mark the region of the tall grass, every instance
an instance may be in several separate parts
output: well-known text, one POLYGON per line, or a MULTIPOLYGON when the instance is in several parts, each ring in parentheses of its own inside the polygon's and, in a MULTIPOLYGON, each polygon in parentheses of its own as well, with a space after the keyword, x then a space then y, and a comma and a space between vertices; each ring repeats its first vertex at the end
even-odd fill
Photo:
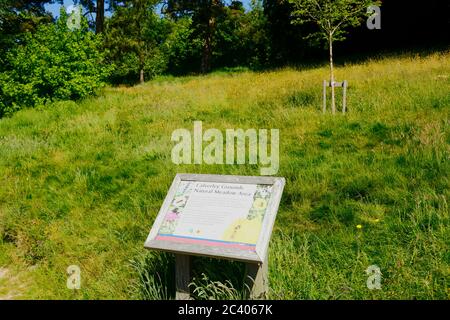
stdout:
MULTIPOLYGON (((144 251, 143 243, 176 172, 259 175, 259 167, 254 165, 174 165, 170 159, 172 130, 179 128, 192 129, 194 120, 202 120, 204 128, 275 128, 280 129, 280 175, 287 180, 270 248, 269 265, 270 297, 278 299, 450 299, 450 233, 448 204, 450 192, 450 54, 442 53, 424 57, 406 56, 343 66, 336 70, 338 80, 349 80, 348 115, 321 114, 321 84, 328 74, 327 67, 307 70, 286 69, 269 72, 220 73, 201 77, 163 78, 131 88, 107 88, 101 96, 79 102, 62 102, 37 110, 24 110, 0 122, 0 267, 7 267, 10 274, 24 274, 29 281, 20 290, 23 298, 93 299, 119 298, 157 299, 174 297, 172 255, 144 251), (81 267, 82 288, 75 293, 66 288, 66 267, 73 264, 81 267), (382 273, 382 290, 368 290, 365 270, 371 265, 378 265, 382 273)), ((196 258, 194 263, 192 290, 195 298, 243 298, 243 264, 196 258)), ((18 288, 8 287, 0 290, 3 295, 18 288)))

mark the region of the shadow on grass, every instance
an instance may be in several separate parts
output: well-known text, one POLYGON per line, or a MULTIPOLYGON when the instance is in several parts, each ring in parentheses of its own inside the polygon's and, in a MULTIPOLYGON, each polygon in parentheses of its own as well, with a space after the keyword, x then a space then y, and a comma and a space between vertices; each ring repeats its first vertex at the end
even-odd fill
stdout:
MULTIPOLYGON (((223 76, 228 75, 232 76, 247 72, 275 72, 289 68, 299 71, 304 71, 326 67, 328 68, 329 63, 327 50, 322 50, 314 49, 310 54, 303 57, 297 61, 291 61, 280 63, 270 63, 254 67, 242 65, 215 68, 208 73, 195 72, 165 73, 145 80, 155 83, 181 81, 188 81, 194 77, 207 76, 223 76)), ((355 50, 347 50, 345 42, 336 44, 334 59, 335 67, 341 67, 351 65, 356 65, 368 62, 396 58, 418 57, 423 58, 441 52, 448 52, 450 48, 448 44, 434 44, 430 46, 407 46, 400 48, 384 48, 355 52, 355 50)), ((139 84, 138 76, 132 75, 123 78, 119 77, 112 77, 109 81, 110 85, 116 87, 132 87, 139 84)))

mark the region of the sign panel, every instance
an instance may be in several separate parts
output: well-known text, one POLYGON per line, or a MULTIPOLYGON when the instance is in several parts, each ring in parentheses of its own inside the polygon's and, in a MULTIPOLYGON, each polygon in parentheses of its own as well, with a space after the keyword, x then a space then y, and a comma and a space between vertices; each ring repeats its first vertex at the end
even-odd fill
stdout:
POLYGON ((197 175, 181 174, 176 176, 160 211, 151 230, 145 245, 147 248, 163 250, 179 253, 220 257, 244 261, 259 262, 264 261, 273 225, 284 185, 284 178, 211 175, 197 175))

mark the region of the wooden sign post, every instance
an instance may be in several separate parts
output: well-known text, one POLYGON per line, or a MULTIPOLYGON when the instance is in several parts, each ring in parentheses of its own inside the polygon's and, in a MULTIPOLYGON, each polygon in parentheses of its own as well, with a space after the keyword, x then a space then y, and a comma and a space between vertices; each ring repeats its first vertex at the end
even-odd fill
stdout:
POLYGON ((323 113, 325 113, 327 104, 326 102, 327 100, 327 87, 333 87, 331 86, 338 87, 342 87, 343 89, 343 98, 342 111, 345 115, 346 109, 346 101, 347 101, 346 97, 348 84, 347 79, 342 82, 336 82, 332 83, 325 80, 323 82, 323 113))
POLYGON ((268 291, 268 248, 271 235, 285 182, 284 178, 269 177, 213 175, 187 174, 177 174, 171 186, 145 243, 146 248, 166 251, 175 253, 176 271, 176 299, 190 299, 189 287, 191 272, 191 256, 194 255, 242 261, 246 263, 246 284, 249 289, 248 296, 253 299, 266 298, 268 291))

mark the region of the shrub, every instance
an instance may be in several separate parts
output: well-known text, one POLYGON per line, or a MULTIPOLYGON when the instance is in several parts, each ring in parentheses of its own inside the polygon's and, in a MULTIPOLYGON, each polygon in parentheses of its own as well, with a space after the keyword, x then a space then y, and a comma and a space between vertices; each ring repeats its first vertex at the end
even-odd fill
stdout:
POLYGON ((200 38, 194 34, 193 23, 191 18, 185 17, 171 23, 171 32, 168 36, 164 47, 164 52, 168 60, 167 68, 169 73, 177 75, 189 73, 198 72, 200 64, 202 42, 200 38))
POLYGON ((79 29, 70 30, 67 25, 67 14, 61 9, 61 16, 55 24, 44 24, 38 27, 37 32, 25 34, 23 43, 16 45, 7 55, 7 68, 0 76, 0 116, 9 114, 24 107, 32 107, 45 104, 55 100, 73 100, 80 99, 95 93, 96 89, 102 86, 105 79, 111 71, 111 66, 103 63, 104 55, 100 50, 101 46, 101 38, 88 30, 87 20, 82 19, 79 29))

